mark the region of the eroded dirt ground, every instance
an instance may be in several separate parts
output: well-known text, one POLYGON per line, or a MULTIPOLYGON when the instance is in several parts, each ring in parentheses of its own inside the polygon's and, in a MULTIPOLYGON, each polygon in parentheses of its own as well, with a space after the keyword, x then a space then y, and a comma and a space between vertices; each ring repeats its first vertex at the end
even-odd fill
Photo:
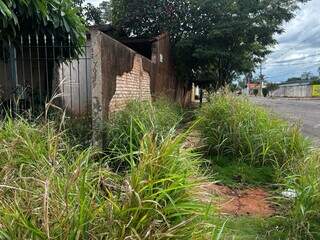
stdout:
MULTIPOLYGON (((261 188, 232 189, 232 188, 214 183, 208 182, 200 187, 199 192, 199 196, 200 200, 214 205, 216 208, 216 205, 221 214, 225 214, 237 216, 241 216, 245 215, 250 216, 269 217, 275 214, 275 209, 272 205, 270 199, 270 195, 265 189, 261 188)), ((183 147, 188 148, 196 149, 203 146, 203 141, 198 131, 193 131, 188 136, 183 147)))
POLYGON ((276 212, 270 200, 270 195, 265 189, 261 188, 234 189, 232 189, 226 186, 215 184, 217 183, 207 183, 201 187, 200 194, 201 200, 210 203, 214 204, 222 214, 225 214, 237 216, 249 216, 268 217, 274 215, 276 212))

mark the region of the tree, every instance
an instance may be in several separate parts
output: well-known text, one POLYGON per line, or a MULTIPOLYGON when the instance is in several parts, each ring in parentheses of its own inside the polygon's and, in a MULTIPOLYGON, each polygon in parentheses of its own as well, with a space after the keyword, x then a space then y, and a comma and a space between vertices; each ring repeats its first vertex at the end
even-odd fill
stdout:
POLYGON ((310 80, 313 76, 314 75, 310 72, 305 72, 301 75, 301 79, 304 81, 310 81, 310 80))
POLYGON ((273 83, 269 82, 268 84, 267 82, 267 87, 266 87, 268 90, 268 92, 272 92, 278 89, 279 89, 279 84, 275 83, 273 83))
POLYGON ((217 0, 213 1, 193 0, 179 0, 175 1, 157 0, 112 0, 113 14, 113 22, 117 27, 126 31, 128 36, 147 37, 153 37, 165 31, 171 33, 171 40, 176 60, 177 72, 178 77, 209 87, 218 88, 229 83, 238 76, 254 71, 256 67, 270 51, 269 50, 276 42, 274 34, 283 32, 282 25, 294 17, 294 11, 299 8, 297 4, 306 0, 267 0, 263 1, 251 0, 217 0))
POLYGON ((238 85, 240 89, 244 89, 247 88, 247 83, 245 79, 244 80, 240 80, 238 81, 238 85))
POLYGON ((9 41, 15 44, 20 44, 20 35, 24 36, 37 34, 40 35, 45 35, 49 36, 54 35, 57 40, 64 41, 68 41, 70 35, 71 43, 76 51, 80 51, 81 47, 84 43, 85 39, 85 27, 81 19, 77 14, 77 9, 73 7, 73 3, 69 0, 59 0, 61 1, 53 0, 0 0, 0 23, 1 27, 0 34, 0 41, 8 42, 9 41))
POLYGON ((90 3, 84 4, 84 0, 73 0, 74 2, 75 7, 77 7, 79 11, 80 16, 84 19, 87 25, 92 25, 92 24, 96 25, 110 23, 111 21, 111 16, 112 10, 110 1, 104 1, 100 3, 97 7, 90 3))
POLYGON ((266 97, 267 97, 269 93, 269 89, 267 88, 263 88, 262 91, 263 96, 266 97))

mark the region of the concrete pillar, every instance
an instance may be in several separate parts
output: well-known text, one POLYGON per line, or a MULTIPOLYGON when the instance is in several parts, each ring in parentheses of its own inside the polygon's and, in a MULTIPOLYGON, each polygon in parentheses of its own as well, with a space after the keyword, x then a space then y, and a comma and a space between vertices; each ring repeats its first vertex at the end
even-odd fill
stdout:
POLYGON ((92 125, 93 135, 92 140, 94 146, 101 148, 103 147, 103 134, 105 122, 105 115, 106 117, 105 109, 103 105, 103 90, 102 67, 101 36, 101 32, 94 30, 91 31, 92 47, 92 56, 91 71, 92 77, 91 81, 92 81, 91 87, 92 93, 92 125))

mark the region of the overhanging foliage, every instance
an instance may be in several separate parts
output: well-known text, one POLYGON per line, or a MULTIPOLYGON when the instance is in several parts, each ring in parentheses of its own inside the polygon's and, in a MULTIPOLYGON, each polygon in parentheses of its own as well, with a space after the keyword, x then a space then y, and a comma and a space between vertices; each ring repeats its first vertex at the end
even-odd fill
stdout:
POLYGON ((20 41, 20 35, 45 35, 49 36, 54 35, 57 41, 63 41, 67 42, 69 35, 73 48, 80 50, 81 45, 83 45, 85 41, 85 27, 81 18, 77 14, 77 9, 73 7, 73 2, 70 0, 0 0, 0 40, 8 42, 16 43, 20 41))
POLYGON ((240 75, 254 71, 256 67, 270 51, 269 50, 276 42, 274 35, 283 31, 282 24, 292 19, 300 3, 309 0, 189 0, 168 1, 164 0, 112 0, 113 14, 113 23, 120 28, 125 30, 129 36, 146 37, 153 37, 164 31, 170 32, 179 77, 185 81, 201 83, 206 86, 210 86, 215 89, 227 84, 240 75))

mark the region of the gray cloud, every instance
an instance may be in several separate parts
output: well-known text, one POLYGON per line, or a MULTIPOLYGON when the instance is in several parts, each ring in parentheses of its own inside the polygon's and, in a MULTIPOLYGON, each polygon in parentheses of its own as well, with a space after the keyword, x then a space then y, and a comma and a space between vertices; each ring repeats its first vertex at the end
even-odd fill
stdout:
POLYGON ((308 3, 301 6, 301 10, 297 12, 296 18, 284 25, 285 32, 279 36, 276 37, 279 43, 273 50, 273 52, 267 59, 265 66, 265 73, 270 81, 277 82, 285 81, 288 77, 299 76, 305 71, 309 71, 316 74, 317 70, 320 65, 320 19, 318 9, 320 9, 320 0, 313 0, 308 3))

